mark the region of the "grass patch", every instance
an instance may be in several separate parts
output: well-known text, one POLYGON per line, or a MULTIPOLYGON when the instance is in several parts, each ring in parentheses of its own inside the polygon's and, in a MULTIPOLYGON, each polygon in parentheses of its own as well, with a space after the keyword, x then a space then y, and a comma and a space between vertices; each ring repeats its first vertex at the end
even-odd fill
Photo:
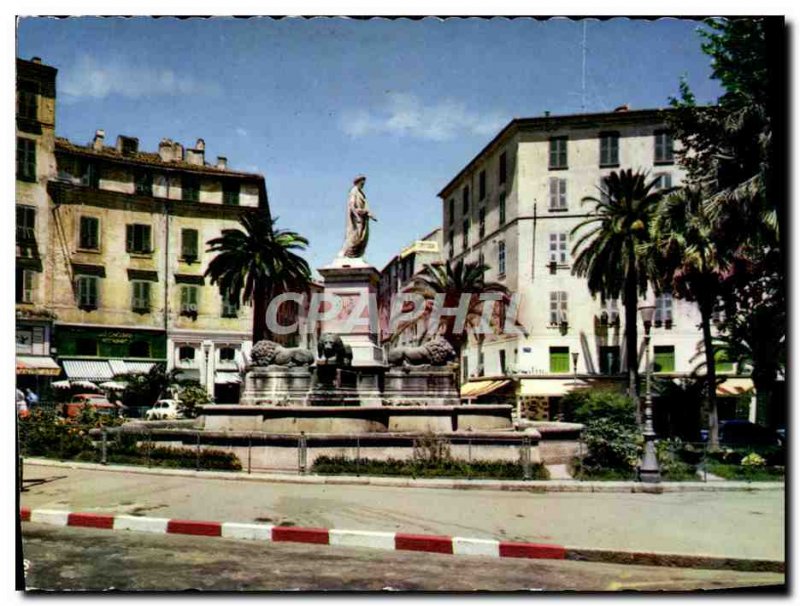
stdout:
POLYGON ((751 467, 739 465, 709 461, 707 465, 707 472, 727 480, 750 481, 785 481, 785 467, 751 467))
MULTIPOLYGON (((524 478, 523 464, 516 462, 488 461, 480 460, 469 462, 449 459, 436 461, 416 460, 403 460, 389 459, 384 461, 364 458, 357 460, 341 456, 337 457, 321 456, 313 463, 311 472, 322 475, 355 475, 400 476, 419 478, 457 478, 480 479, 504 479, 519 480, 524 478)), ((530 465, 532 480, 549 480, 549 474, 545 466, 539 463, 530 465)))

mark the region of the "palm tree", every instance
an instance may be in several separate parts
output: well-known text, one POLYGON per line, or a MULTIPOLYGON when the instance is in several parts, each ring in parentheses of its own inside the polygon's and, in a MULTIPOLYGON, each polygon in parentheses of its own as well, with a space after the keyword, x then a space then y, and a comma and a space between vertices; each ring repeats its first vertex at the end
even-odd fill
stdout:
POLYGON ((657 277, 658 287, 682 299, 696 302, 700 311, 706 374, 706 394, 710 443, 711 447, 717 447, 719 430, 716 391, 716 362, 711 327, 712 319, 721 291, 721 284, 730 265, 726 247, 719 242, 719 232, 702 190, 698 187, 686 186, 662 198, 656 213, 652 229, 652 241, 642 246, 646 256, 653 264, 653 272, 657 277))
MULTIPOLYGON (((589 290, 594 295, 599 294, 602 301, 621 297, 625 310, 626 352, 629 396, 638 402, 638 363, 637 306, 639 297, 645 295, 650 280, 647 263, 640 252, 641 246, 650 241, 650 225, 662 193, 656 189, 659 178, 648 180, 648 173, 627 169, 611 173, 605 180, 599 197, 587 196, 581 201, 595 204, 594 212, 572 230, 571 235, 579 235, 572 251, 575 258, 572 274, 587 278, 589 290)), ((640 408, 637 404, 637 419, 641 419, 640 408)))
POLYGON ((510 292, 502 283, 485 281, 484 276, 490 266, 477 262, 466 262, 462 259, 453 263, 427 264, 414 278, 408 292, 422 295, 428 304, 422 318, 398 327, 397 334, 401 333, 415 323, 429 318, 433 312, 433 302, 438 296, 446 308, 458 308, 462 293, 470 295, 466 318, 463 330, 456 330, 456 317, 451 315, 441 315, 437 326, 429 328, 429 333, 439 334, 452 345, 460 362, 463 348, 467 342, 469 334, 477 331, 486 301, 480 299, 482 294, 499 294, 499 306, 495 304, 495 312, 492 323, 495 330, 499 330, 504 323, 504 313, 510 303, 510 292))
POLYGON ((295 232, 276 228, 276 220, 260 212, 241 215, 240 222, 244 229, 224 229, 220 237, 209 240, 207 252, 218 253, 210 262, 205 272, 213 284, 218 284, 221 295, 233 303, 253 304, 254 310, 252 339, 254 343, 268 336, 266 312, 269 301, 278 294, 288 292, 306 292, 310 281, 311 272, 308 263, 295 252, 306 248, 309 240, 295 232))

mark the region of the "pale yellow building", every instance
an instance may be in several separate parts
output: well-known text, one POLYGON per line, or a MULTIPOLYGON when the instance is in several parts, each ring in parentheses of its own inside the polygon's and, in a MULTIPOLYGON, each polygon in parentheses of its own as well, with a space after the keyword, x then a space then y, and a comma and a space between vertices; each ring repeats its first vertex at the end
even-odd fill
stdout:
POLYGON ((47 269, 49 254, 50 207, 46 184, 55 174, 54 142, 56 89, 56 68, 42 64, 36 56, 31 61, 17 59, 16 112, 16 186, 15 190, 16 242, 15 287, 17 386, 22 389, 29 388, 39 393, 45 390, 50 380, 61 372, 51 355, 53 316, 48 304, 47 269))
POLYGON ((269 213, 264 176, 230 169, 224 156, 211 163, 205 161, 205 142, 200 138, 190 150, 166 138, 161 141, 157 152, 140 151, 137 138, 119 135, 110 146, 99 129, 90 143, 82 146, 61 138, 55 140, 57 173, 48 185, 53 205, 50 245, 52 252, 52 275, 48 295, 50 308, 57 314, 56 335, 59 359, 69 378, 108 379, 120 370, 143 370, 159 360, 182 370, 182 377, 198 379, 219 402, 237 402, 239 386, 238 370, 251 345, 252 308, 231 308, 203 275, 211 257, 205 244, 229 228, 240 228, 239 217, 244 213, 269 213))

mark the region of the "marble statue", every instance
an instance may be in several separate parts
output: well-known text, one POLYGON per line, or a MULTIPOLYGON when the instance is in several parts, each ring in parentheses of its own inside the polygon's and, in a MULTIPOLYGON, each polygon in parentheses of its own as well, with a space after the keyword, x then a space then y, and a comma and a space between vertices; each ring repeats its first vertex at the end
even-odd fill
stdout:
POLYGON ((263 340, 257 342, 253 347, 251 353, 251 365, 256 367, 277 366, 295 367, 304 366, 309 366, 315 362, 313 353, 307 350, 300 348, 287 348, 275 342, 267 340, 263 340))
POLYGON ((339 256, 347 258, 360 258, 364 256, 369 237, 369 219, 377 221, 376 217, 369 211, 366 197, 362 189, 367 178, 360 174, 354 180, 348 198, 346 232, 345 240, 339 256))

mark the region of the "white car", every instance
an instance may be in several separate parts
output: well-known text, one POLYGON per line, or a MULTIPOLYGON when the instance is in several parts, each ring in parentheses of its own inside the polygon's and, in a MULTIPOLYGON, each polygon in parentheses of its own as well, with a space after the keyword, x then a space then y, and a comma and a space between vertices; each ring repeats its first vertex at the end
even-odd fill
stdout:
POLYGON ((181 418, 182 415, 179 411, 180 401, 173 399, 163 399, 157 401, 153 406, 145 412, 145 418, 148 420, 168 420, 181 418))

